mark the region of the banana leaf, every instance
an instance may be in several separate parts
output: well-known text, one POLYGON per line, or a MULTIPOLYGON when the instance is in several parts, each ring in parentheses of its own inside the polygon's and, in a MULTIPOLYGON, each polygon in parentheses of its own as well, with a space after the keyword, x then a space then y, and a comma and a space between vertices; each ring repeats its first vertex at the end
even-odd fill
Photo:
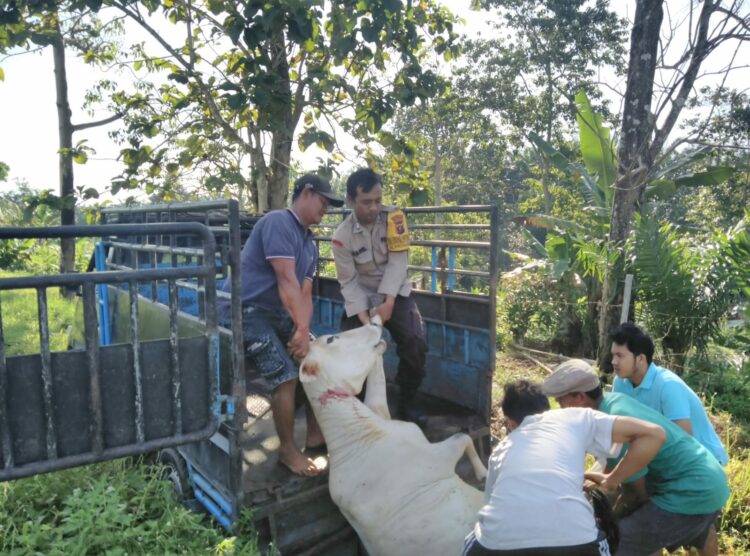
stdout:
POLYGON ((594 112, 584 91, 579 91, 576 95, 577 119, 579 127, 580 146, 585 165, 590 174, 596 175, 599 188, 603 193, 607 206, 611 205, 612 187, 616 179, 617 171, 615 160, 615 153, 609 129, 603 126, 601 115, 594 112))

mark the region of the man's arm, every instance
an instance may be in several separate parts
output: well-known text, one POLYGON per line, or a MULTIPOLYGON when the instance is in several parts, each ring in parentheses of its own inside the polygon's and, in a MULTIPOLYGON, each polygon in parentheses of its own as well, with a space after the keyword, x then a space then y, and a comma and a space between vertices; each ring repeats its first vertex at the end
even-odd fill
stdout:
POLYGON ((628 449, 625 455, 610 473, 606 474, 598 473, 587 473, 586 478, 598 483, 600 488, 605 491, 614 491, 619 485, 645 467, 656 455, 666 440, 666 433, 664 429, 652 423, 628 417, 617 416, 612 428, 612 443, 629 443, 628 449))
POLYGON ((689 419, 676 419, 672 421, 676 424, 688 434, 692 436, 693 432, 691 420, 689 419))
POLYGON ((275 272, 278 284, 279 295, 283 305, 289 313, 296 327, 296 331, 290 343, 290 352, 297 357, 305 357, 309 348, 309 328, 312 316, 312 282, 306 279, 301 286, 295 274, 295 260, 286 258, 273 258, 269 260, 275 272))

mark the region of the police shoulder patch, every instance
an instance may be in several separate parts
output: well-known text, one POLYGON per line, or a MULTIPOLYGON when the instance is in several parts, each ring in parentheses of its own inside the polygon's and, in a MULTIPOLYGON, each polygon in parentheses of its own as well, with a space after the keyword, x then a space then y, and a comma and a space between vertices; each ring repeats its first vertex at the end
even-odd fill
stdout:
POLYGON ((409 246, 409 238, 407 222, 404 212, 400 209, 396 209, 387 213, 387 228, 386 233, 388 251, 398 252, 408 250, 409 246))

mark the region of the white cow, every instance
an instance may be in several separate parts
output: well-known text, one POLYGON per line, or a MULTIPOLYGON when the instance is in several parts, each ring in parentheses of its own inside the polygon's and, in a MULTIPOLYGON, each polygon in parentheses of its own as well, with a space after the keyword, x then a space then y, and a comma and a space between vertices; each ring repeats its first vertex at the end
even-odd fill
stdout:
POLYGON ((391 420, 386 402, 385 381, 382 360, 385 344, 381 337, 382 328, 375 323, 337 335, 320 337, 313 342, 300 367, 300 378, 325 437, 329 453, 329 485, 331 497, 356 531, 371 556, 457 555, 461 553, 464 538, 472 529, 483 501, 483 494, 456 476, 455 467, 462 454, 466 452, 480 481, 487 473, 468 434, 456 434, 442 442, 431 444, 415 424, 391 420), (355 397, 368 379, 364 404, 355 397))

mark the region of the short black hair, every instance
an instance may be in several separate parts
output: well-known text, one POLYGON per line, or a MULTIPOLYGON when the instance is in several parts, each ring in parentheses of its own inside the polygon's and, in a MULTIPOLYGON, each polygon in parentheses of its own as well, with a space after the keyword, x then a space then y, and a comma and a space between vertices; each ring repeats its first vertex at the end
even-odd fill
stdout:
POLYGON ((347 192, 347 196, 352 200, 356 199, 358 188, 361 188, 362 192, 366 193, 373 189, 377 185, 382 185, 382 178, 370 168, 360 168, 351 174, 347 180, 346 184, 347 192))
POLYGON ((619 325, 610 335, 610 341, 618 345, 626 346, 628 350, 636 356, 643 354, 646 358, 649 365, 652 363, 654 351, 654 342, 648 334, 635 324, 630 322, 626 322, 619 325))
POLYGON ((601 385, 589 391, 585 392, 585 393, 589 398, 595 402, 599 400, 603 397, 603 393, 601 385))
POLYGON ((330 190, 330 186, 324 178, 315 174, 305 174, 297 179, 294 183, 292 201, 293 202, 297 199, 305 188, 305 185, 309 183, 313 185, 315 189, 330 190))
POLYGON ((541 386, 526 380, 518 380, 520 381, 506 384, 504 388, 504 397, 501 406, 504 415, 520 424, 526 416, 542 413, 550 409, 550 405, 547 397, 542 391, 541 386))

